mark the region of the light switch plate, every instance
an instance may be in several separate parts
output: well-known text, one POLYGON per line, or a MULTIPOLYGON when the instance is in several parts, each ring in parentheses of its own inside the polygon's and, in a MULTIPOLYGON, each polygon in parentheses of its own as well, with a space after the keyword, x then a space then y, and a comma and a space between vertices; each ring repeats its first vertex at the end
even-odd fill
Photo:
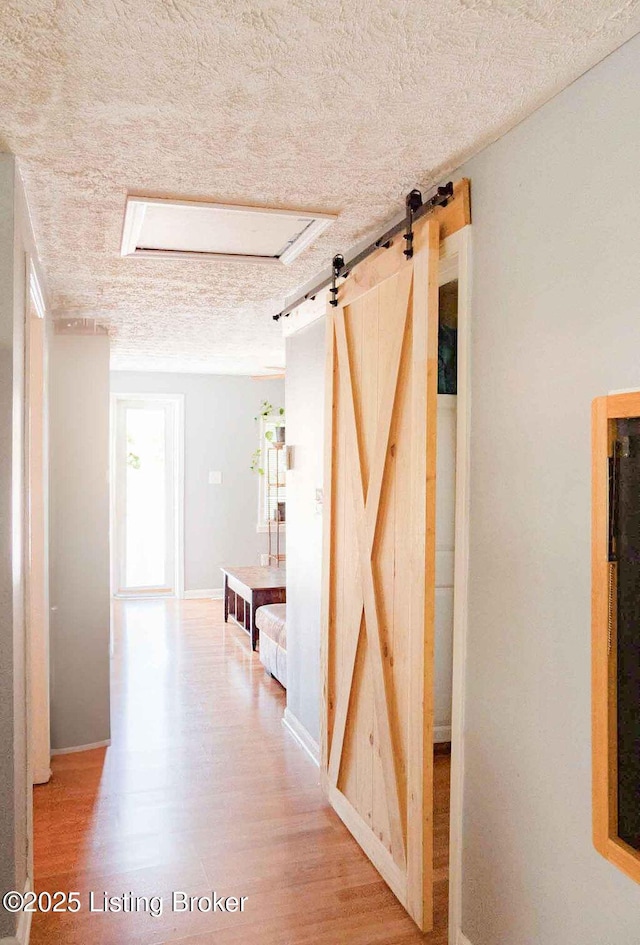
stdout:
POLYGON ((208 481, 210 485, 218 485, 222 484, 222 472, 220 471, 210 470, 209 472, 208 481))

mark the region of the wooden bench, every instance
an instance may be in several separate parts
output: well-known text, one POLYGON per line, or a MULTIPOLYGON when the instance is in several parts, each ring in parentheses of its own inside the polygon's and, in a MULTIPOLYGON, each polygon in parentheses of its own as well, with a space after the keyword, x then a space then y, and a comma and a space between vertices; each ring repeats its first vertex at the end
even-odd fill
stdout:
POLYGON ((224 618, 226 623, 230 618, 250 634, 252 650, 256 650, 258 639, 258 632, 255 622, 255 612, 263 604, 286 601, 286 572, 284 568, 262 567, 243 567, 237 568, 221 567, 224 577, 224 618))

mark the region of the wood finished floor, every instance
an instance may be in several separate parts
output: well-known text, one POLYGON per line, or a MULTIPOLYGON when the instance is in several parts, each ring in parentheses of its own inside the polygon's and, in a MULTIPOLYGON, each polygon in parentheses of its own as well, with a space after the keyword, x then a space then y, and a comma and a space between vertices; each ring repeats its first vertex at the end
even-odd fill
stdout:
POLYGON ((375 945, 446 945, 449 756, 436 755, 436 931, 423 937, 320 794, 318 770, 281 724, 286 697, 278 684, 266 676, 246 634, 223 621, 221 602, 130 601, 116 603, 112 701, 112 748, 55 757, 51 784, 34 789, 36 891, 79 891, 84 906, 78 914, 34 915, 31 945, 155 945, 178 941, 183 945, 375 945), (193 895, 225 894, 249 897, 244 914, 173 914, 166 904, 163 916, 88 913, 88 892, 169 897, 174 889, 193 895))

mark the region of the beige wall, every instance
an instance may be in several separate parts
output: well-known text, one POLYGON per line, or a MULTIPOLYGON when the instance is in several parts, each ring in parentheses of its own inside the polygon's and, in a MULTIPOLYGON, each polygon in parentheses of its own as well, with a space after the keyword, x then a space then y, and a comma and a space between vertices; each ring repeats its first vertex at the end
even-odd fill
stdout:
POLYGON ((287 707, 315 741, 320 742, 320 636, 322 569, 322 514, 316 503, 316 490, 323 487, 325 359, 325 317, 287 338, 286 343, 286 362, 287 443, 293 447, 293 467, 287 474, 287 707))
POLYGON ((466 688, 463 881, 463 931, 473 945, 637 945, 640 940, 640 888, 595 852, 591 839, 590 698, 590 406, 592 398, 615 389, 640 387, 640 186, 637 163, 640 152, 640 40, 638 36, 462 169, 472 182, 473 238, 470 588, 466 688))
MULTIPOLYGON (((184 568, 186 592, 222 588, 221 565, 255 565, 260 563, 260 554, 268 550, 267 534, 257 534, 259 476, 250 469, 252 455, 258 445, 259 432, 255 419, 262 400, 267 399, 277 408, 284 405, 284 384, 282 380, 255 380, 250 377, 151 372, 111 372, 111 390, 115 393, 166 393, 183 394, 185 403, 185 448, 184 469, 185 485, 184 530, 185 557, 184 568), (222 485, 210 485, 207 478, 210 470, 222 471, 222 485)), ((283 546, 287 537, 282 535, 283 546)))
POLYGON ((53 335, 50 366, 50 485, 51 717, 52 748, 61 749, 98 743, 110 739, 110 591, 109 546, 109 338, 104 335, 53 335))

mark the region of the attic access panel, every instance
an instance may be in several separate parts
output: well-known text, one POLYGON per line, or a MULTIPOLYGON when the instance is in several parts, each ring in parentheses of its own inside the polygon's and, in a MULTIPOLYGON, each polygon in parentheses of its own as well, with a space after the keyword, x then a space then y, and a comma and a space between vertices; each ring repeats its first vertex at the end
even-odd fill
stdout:
POLYGON ((122 256, 135 256, 163 258, 210 259, 289 264, 337 218, 335 214, 217 204, 197 201, 128 196, 126 206, 121 251, 122 256))

